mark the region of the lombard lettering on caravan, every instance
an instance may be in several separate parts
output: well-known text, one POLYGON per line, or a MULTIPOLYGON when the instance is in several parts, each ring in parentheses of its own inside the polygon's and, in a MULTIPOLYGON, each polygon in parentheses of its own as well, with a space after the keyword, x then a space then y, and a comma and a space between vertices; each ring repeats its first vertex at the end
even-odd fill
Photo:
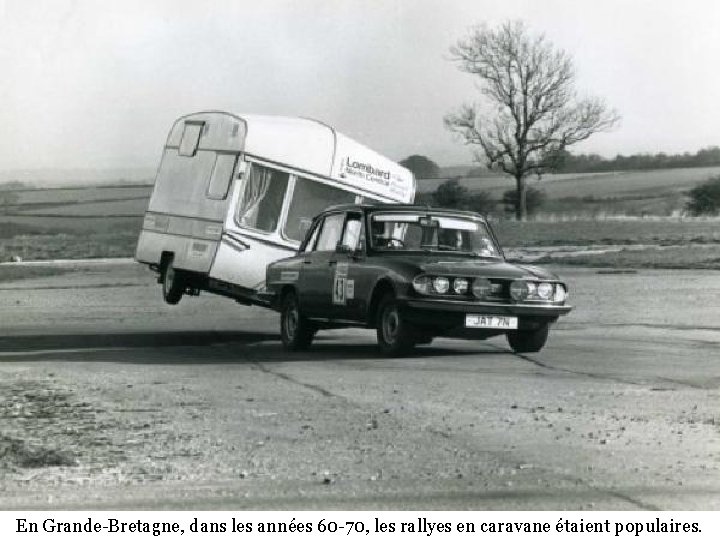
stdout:
POLYGON ((388 171, 374 167, 371 164, 353 160, 349 156, 345 161, 345 171, 349 174, 356 176, 360 176, 386 186, 388 185, 391 178, 391 173, 388 171))

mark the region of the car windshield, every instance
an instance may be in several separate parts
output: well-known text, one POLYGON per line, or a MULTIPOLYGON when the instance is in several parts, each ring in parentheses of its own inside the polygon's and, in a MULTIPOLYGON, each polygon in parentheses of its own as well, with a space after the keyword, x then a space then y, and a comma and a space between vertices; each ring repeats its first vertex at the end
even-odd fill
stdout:
POLYGON ((433 251, 454 252, 492 258, 500 258, 500 251, 485 223, 470 217, 437 214, 376 212, 371 215, 371 241, 373 248, 380 250, 407 251, 433 251))

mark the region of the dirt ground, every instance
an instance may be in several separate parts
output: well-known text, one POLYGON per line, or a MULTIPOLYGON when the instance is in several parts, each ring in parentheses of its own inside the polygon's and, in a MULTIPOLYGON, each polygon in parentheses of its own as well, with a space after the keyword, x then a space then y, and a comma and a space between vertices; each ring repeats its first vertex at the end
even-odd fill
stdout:
POLYGON ((372 331, 322 332, 311 351, 289 356, 279 345, 276 314, 207 295, 183 300, 178 307, 163 306, 154 276, 135 264, 123 263, 69 264, 60 274, 0 282, 0 505, 4 508, 149 508, 558 509, 720 509, 720 354, 720 292, 716 273, 704 271, 642 271, 632 274, 604 273, 589 269, 558 268, 569 281, 575 310, 554 328, 548 347, 537 355, 513 355, 500 337, 480 343, 440 339, 408 358, 388 360, 377 356, 372 331))

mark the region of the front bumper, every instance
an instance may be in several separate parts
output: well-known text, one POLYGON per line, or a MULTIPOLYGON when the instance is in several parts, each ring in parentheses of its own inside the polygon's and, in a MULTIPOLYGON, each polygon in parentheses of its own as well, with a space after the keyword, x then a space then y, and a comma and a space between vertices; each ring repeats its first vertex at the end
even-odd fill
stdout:
POLYGON ((538 304, 519 304, 457 301, 441 299, 422 299, 408 298, 401 302, 401 310, 405 319, 414 324, 425 328, 434 333, 450 335, 465 335, 472 336, 493 335, 505 332, 498 329, 465 329, 465 314, 512 316, 518 318, 518 330, 529 330, 536 329, 542 325, 556 321, 559 316, 567 314, 573 307, 568 305, 538 304))

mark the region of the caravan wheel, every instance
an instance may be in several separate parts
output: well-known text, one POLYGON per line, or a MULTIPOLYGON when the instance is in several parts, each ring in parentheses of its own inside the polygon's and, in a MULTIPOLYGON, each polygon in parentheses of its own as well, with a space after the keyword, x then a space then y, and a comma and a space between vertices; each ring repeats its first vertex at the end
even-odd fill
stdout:
POLYGON ((186 288, 186 284, 185 279, 181 271, 176 270, 173 265, 173 261, 170 257, 163 266, 162 275, 162 289, 163 297, 166 303, 173 305, 177 304, 181 299, 186 288))

